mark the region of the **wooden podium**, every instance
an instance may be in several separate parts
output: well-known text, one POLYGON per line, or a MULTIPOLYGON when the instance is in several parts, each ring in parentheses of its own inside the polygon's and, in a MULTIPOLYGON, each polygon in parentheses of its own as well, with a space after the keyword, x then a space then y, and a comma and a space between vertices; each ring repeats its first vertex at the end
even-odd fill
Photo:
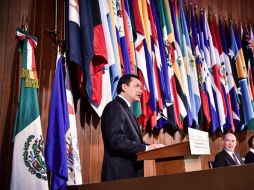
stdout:
POLYGON ((189 142, 182 142, 184 143, 180 143, 148 151, 139 153, 137 155, 137 160, 155 160, 156 174, 157 175, 161 175, 179 173, 187 172, 191 171, 195 171, 204 169, 208 169, 208 165, 207 160, 202 158, 203 156, 195 155, 191 155, 190 147, 189 146, 189 142), (202 162, 206 162, 207 163, 202 163, 202 162))

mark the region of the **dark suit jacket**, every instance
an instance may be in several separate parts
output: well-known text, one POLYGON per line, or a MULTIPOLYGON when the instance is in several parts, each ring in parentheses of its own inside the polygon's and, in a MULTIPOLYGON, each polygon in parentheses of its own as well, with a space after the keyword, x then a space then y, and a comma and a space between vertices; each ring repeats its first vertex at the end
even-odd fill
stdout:
POLYGON ((245 157, 245 163, 248 164, 250 163, 254 163, 254 153, 250 151, 249 150, 245 157))
MULTIPOLYGON (((224 167, 237 165, 234 160, 226 151, 226 150, 223 149, 222 151, 217 154, 216 153, 215 159, 213 165, 214 168, 220 167, 224 167)), ((237 154, 235 154, 241 164, 243 164, 241 157, 237 154)))
POLYGON ((136 161, 136 153, 146 150, 146 145, 143 141, 140 129, 136 120, 126 102, 118 96, 106 106, 103 112, 101 120, 101 126, 102 134, 104 145, 104 154, 102 170, 101 179, 103 181, 119 179, 137 177, 144 175, 143 166, 143 161, 136 161))

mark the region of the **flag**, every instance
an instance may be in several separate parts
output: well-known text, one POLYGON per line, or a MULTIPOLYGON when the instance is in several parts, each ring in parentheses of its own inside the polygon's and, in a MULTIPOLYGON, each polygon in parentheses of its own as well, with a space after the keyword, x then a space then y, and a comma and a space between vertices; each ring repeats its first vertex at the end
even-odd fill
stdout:
POLYGON ((111 86, 111 90, 112 98, 115 98, 117 94, 116 91, 118 81, 122 75, 121 71, 121 67, 119 51, 118 46, 116 32, 116 28, 115 23, 113 18, 114 14, 112 5, 112 1, 108 1, 109 5, 108 3, 109 12, 107 15, 108 26, 110 31, 110 35, 112 42, 113 51, 115 59, 115 64, 114 64, 109 67, 111 86))
MULTIPOLYGON (((93 105, 100 105, 102 98, 103 93, 102 89, 103 81, 103 70, 106 64, 107 65, 108 65, 108 61, 107 48, 105 40, 104 30, 102 25, 101 16, 99 5, 99 1, 89 0, 90 2, 88 3, 88 0, 85 1, 87 2, 83 2, 91 5, 89 6, 91 7, 87 7, 86 12, 89 8, 92 12, 91 17, 92 19, 88 22, 92 22, 93 44, 93 52, 94 52, 92 60, 90 63, 85 63, 85 83, 86 91, 90 101, 93 105)), ((84 30, 86 30, 85 25, 83 29, 84 30)), ((86 41, 82 42, 86 44, 86 41)), ((81 21, 82 23, 82 18, 81 21)), ((88 21, 87 19, 86 22, 88 21)))
POLYGON ((169 41, 172 46, 171 54, 174 54, 172 58, 171 57, 173 68, 174 76, 176 92, 176 99, 174 96, 174 107, 176 107, 176 112, 177 114, 177 109, 179 109, 179 114, 178 112, 177 117, 181 120, 179 120, 179 127, 183 129, 184 127, 184 120, 185 120, 188 113, 188 109, 186 104, 185 103, 185 95, 183 87, 183 82, 181 76, 181 66, 183 63, 180 49, 178 40, 176 40, 179 31, 175 31, 174 25, 175 19, 174 9, 173 5, 171 1, 168 2, 164 1, 165 5, 164 6, 165 12, 169 13, 168 14, 169 20, 168 19, 170 30, 168 38, 169 41))
POLYGON ((99 117, 101 117, 103 111, 108 102, 110 102, 112 100, 111 87, 110 76, 109 67, 108 69, 107 67, 102 70, 102 97, 101 101, 99 105, 96 105, 91 103, 91 105, 99 117))
MULTIPOLYGON (((131 38, 131 41, 132 45, 134 48, 135 64, 137 65, 134 65, 135 71, 135 72, 133 73, 138 74, 137 64, 136 53, 135 43, 137 39, 138 33, 136 27, 135 20, 134 9, 133 5, 132 0, 127 0, 128 2, 125 1, 126 5, 125 5, 128 16, 128 21, 131 27, 131 29, 129 29, 130 34, 131 38)), ((141 104, 141 102, 136 102, 132 104, 133 111, 132 109, 134 115, 138 118, 142 115, 141 104)))
POLYGON ((238 103, 237 96, 237 91, 234 80, 229 57, 229 53, 228 48, 226 42, 223 25, 221 20, 220 19, 219 26, 219 30, 222 47, 223 51, 222 55, 224 58, 224 64, 225 64, 227 80, 228 84, 228 88, 229 92, 228 91, 230 101, 231 109, 229 110, 232 114, 233 123, 232 124, 232 129, 233 133, 235 131, 235 127, 240 125, 240 116, 238 103))
POLYGON ((252 25, 250 25, 249 29, 250 33, 250 37, 252 48, 254 48, 254 36, 252 28, 252 25))
MULTIPOLYGON (((207 74, 207 89, 209 100, 211 119, 211 125, 210 125, 212 133, 216 132, 217 128, 223 131, 223 127, 221 127, 220 122, 220 118, 218 108, 217 96, 216 93, 219 94, 218 89, 216 86, 214 76, 212 65, 215 59, 214 50, 212 45, 212 41, 211 36, 209 31, 210 29, 208 23, 207 16, 205 13, 201 16, 202 18, 201 22, 202 28, 202 41, 201 41, 203 45, 204 58, 206 66, 207 74)), ((220 97, 219 100, 221 101, 220 97)))
POLYGON ((168 71, 165 54, 164 50, 164 46, 162 37, 161 28, 159 21, 158 15, 155 4, 154 0, 153 0, 151 1, 150 2, 150 10, 148 11, 150 15, 152 21, 151 26, 152 35, 151 42, 154 61, 154 70, 156 81, 156 85, 158 97, 157 102, 157 123, 156 128, 160 129, 161 128, 165 126, 168 122, 167 115, 167 103, 173 100, 171 100, 171 95, 170 88, 169 84, 168 71))
POLYGON ((163 109, 163 101, 161 93, 160 84, 160 77, 159 79, 161 64, 161 59, 158 41, 157 36, 157 30, 156 28, 154 15, 151 1, 147 1, 147 7, 148 17, 150 22, 150 26, 151 30, 150 29, 151 43, 151 53, 153 69, 153 75, 154 73, 153 79, 154 83, 155 101, 156 105, 153 116, 151 118, 151 126, 159 128, 163 127, 163 122, 161 122, 157 123, 158 117, 158 116, 163 109))
POLYGON ((237 75, 237 71, 235 61, 234 50, 233 52, 232 45, 233 39, 231 35, 231 28, 230 24, 225 24, 226 38, 227 46, 229 50, 229 53, 228 53, 230 61, 231 68, 233 77, 235 82, 235 86, 237 99, 237 103, 240 116, 240 122, 238 123, 233 123, 235 124, 235 128, 237 131, 241 131, 244 127, 244 122, 243 105, 241 97, 241 94, 239 88, 239 80, 237 75))
MULTIPOLYGON (((235 37, 238 48, 238 58, 236 62, 237 64, 240 59, 240 62, 242 62, 242 66, 244 73, 245 71, 247 76, 246 79, 246 83, 247 87, 245 87, 245 80, 243 85, 242 81, 240 82, 241 90, 243 91, 242 95, 243 99, 244 110, 245 120, 247 123, 247 128, 253 130, 254 128, 254 105, 253 98, 250 87, 248 71, 248 67, 244 59, 244 56, 241 42, 237 27, 235 27, 235 37)), ((236 65, 239 66, 239 64, 236 65)))
POLYGON ((178 105, 177 93, 176 88, 175 78, 173 68, 173 62, 175 58, 173 44, 170 43, 169 39, 172 35, 172 30, 170 25, 168 11, 167 13, 166 6, 166 2, 164 1, 155 0, 156 12, 157 10, 158 18, 158 32, 160 29, 160 34, 161 38, 159 38, 160 45, 161 49, 162 66, 165 78, 166 82, 165 88, 163 89, 163 93, 165 97, 165 106, 166 106, 162 113, 163 113, 162 117, 163 116, 165 115, 165 119, 167 119, 169 124, 173 127, 182 125, 181 124, 180 119, 180 111, 178 105))
MULTIPOLYGON (((99 1, 99 6, 101 14, 100 13, 102 24, 103 30, 105 38, 107 56, 108 60, 108 64, 101 68, 102 76, 101 84, 102 82, 101 91, 101 100, 99 104, 96 104, 92 102, 90 102, 93 108, 99 117, 101 117, 103 111, 106 104, 112 100, 111 85, 110 75, 109 68, 114 65, 116 64, 114 54, 111 36, 110 33, 108 20, 109 12, 107 1, 99 1)), ((118 78, 118 73, 113 73, 115 74, 114 78, 118 78)))
POLYGON ((180 17, 181 24, 182 30, 182 35, 180 35, 182 39, 182 47, 183 57, 185 64, 187 76, 190 98, 190 105, 193 118, 195 122, 195 125, 198 126, 198 114, 200 110, 201 106, 201 99, 198 84, 197 72, 194 58, 191 47, 190 39, 186 21, 181 1, 179 1, 180 17))
POLYGON ((151 10, 153 18, 153 24, 151 27, 153 26, 152 33, 153 34, 152 43, 154 48, 151 50, 155 52, 155 58, 154 73, 157 74, 157 90, 158 94, 157 111, 157 123, 156 127, 159 129, 163 127, 168 123, 167 114, 167 105, 171 100, 171 95, 169 83, 168 71, 165 54, 164 49, 163 41, 162 37, 161 28, 159 21, 158 15, 154 1, 155 0, 151 0, 150 3, 151 10))
MULTIPOLYGON (((226 125, 226 113, 227 115, 226 105, 224 97, 223 92, 221 81, 222 80, 221 78, 222 74, 220 73, 221 67, 221 63, 219 55, 219 50, 216 48, 219 48, 217 44, 217 40, 215 36, 214 28, 212 19, 210 17, 209 22, 209 26, 207 23, 206 26, 206 31, 208 43, 208 48, 210 53, 211 63, 208 67, 212 72, 211 71, 212 77, 212 87, 214 95, 217 111, 220 123, 220 127, 222 132, 223 132, 223 126, 226 125)), ((207 22, 206 19, 205 22, 207 22)))
POLYGON ((150 97, 150 93, 148 77, 148 72, 146 60, 149 61, 149 52, 146 52, 145 47, 147 50, 147 45, 145 46, 146 39, 145 38, 145 33, 144 26, 142 18, 141 11, 140 11, 142 8, 139 1, 133 0, 132 1, 132 6, 134 15, 134 19, 136 30, 136 37, 134 45, 135 45, 135 51, 137 67, 137 72, 141 82, 142 86, 142 90, 141 107, 142 112, 138 117, 138 122, 144 127, 146 127, 148 121, 151 115, 151 111, 148 104, 150 97))
POLYGON ((250 89, 250 93, 252 96, 252 101, 253 103, 254 91, 254 81, 253 77, 254 73, 254 61, 253 48, 251 43, 252 43, 248 29, 245 27, 243 30, 242 47, 245 60, 247 72, 248 74, 248 85, 250 89))
POLYGON ((136 68, 135 70, 136 63, 134 50, 134 46, 132 26, 130 18, 130 13, 128 0, 121 0, 122 10, 123 23, 125 36, 126 38, 126 42, 129 58, 130 63, 131 73, 135 74, 136 72, 136 68))
POLYGON ((107 56, 108 60, 108 64, 105 66, 109 67, 117 62, 116 61, 114 54, 113 48, 113 44, 112 35, 110 35, 109 23, 108 23, 110 16, 110 12, 107 1, 99 1, 99 7, 101 19, 103 29, 105 40, 107 56))
POLYGON ((157 60, 157 61, 159 72, 160 84, 160 88, 162 92, 163 99, 164 99, 169 102, 172 101, 170 89, 170 85, 169 81, 168 70, 167 66, 166 57, 164 49, 163 39, 160 22, 159 19, 157 10, 155 4, 154 0, 151 0, 151 6, 155 24, 156 26, 157 36, 158 40, 159 50, 158 55, 159 53, 160 60, 155 59, 157 60))
MULTIPOLYGON (((71 70, 74 74, 72 78, 75 82, 73 82, 76 88, 74 88, 74 96, 77 100, 80 95, 83 95, 84 97, 85 93, 83 83, 84 83, 83 78, 84 59, 83 55, 85 55, 85 57, 92 57, 93 52, 88 48, 86 48, 86 52, 82 51, 81 34, 80 14, 80 10, 79 1, 77 0, 67 0, 65 5, 66 13, 65 24, 66 22, 65 31, 65 35, 66 41, 65 39, 66 44, 65 49, 66 47, 67 56, 71 63, 72 62, 77 64, 72 64, 72 70, 71 70)), ((87 37, 90 39, 92 38, 87 37)), ((90 43, 87 44, 90 45, 90 43)))
POLYGON ((77 0, 68 0, 66 6, 67 11, 66 12, 66 37, 65 35, 66 41, 66 51, 68 52, 69 60, 76 63, 77 64, 82 68, 83 67, 82 63, 83 65, 82 57, 80 39, 81 41, 80 34, 80 15, 79 17, 80 12, 79 5, 79 1, 77 0))
POLYGON ((65 81, 64 72, 63 58, 58 54, 56 62, 56 67, 53 85, 52 92, 48 122, 47 138, 45 150, 45 157, 46 161, 47 169, 51 171, 51 189, 66 189, 67 182, 68 180, 68 176, 67 155, 69 155, 68 149, 69 145, 68 140, 66 142, 66 134, 70 127, 69 118, 68 107, 66 93, 65 81))
POLYGON ((34 51, 37 45, 37 38, 29 35, 24 31, 19 28, 17 30, 17 36, 21 44, 20 51, 22 54, 22 75, 20 93, 18 108, 15 121, 14 132, 14 139, 13 156, 12 165, 11 184, 10 189, 14 190, 19 189, 48 189, 48 182, 46 166, 44 160, 44 149, 39 109, 37 88, 39 88, 36 67, 34 51))
MULTIPOLYGON (((252 78, 252 75, 250 71, 250 62, 246 62, 245 59, 247 57, 244 57, 244 49, 247 49, 245 48, 243 48, 242 45, 237 27, 235 27, 235 36, 236 42, 238 49, 238 54, 237 58, 238 58, 236 62, 237 66, 237 73, 240 69, 239 70, 239 66, 242 67, 243 72, 247 73, 246 74, 246 79, 244 80, 240 80, 240 86, 242 94, 243 105, 244 109, 244 115, 245 121, 247 125, 247 128, 251 130, 254 130, 254 102, 251 89, 251 83, 252 82, 253 84, 253 80, 250 82, 250 78, 252 78), (241 63, 241 64, 239 63, 240 61, 241 63)), ((245 40, 246 38, 246 31, 245 33, 245 40)), ((242 35, 243 34, 243 30, 241 27, 242 31, 242 35)), ((244 45, 246 46, 246 42, 244 45)), ((238 76, 239 78, 239 73, 238 76)))
MULTIPOLYGON (((173 29, 171 12, 169 4, 164 1, 163 0, 164 4, 162 7, 163 7, 165 16, 165 21, 168 22, 167 26, 167 32, 168 36, 167 37, 169 44, 169 49, 167 50, 170 53, 169 58, 170 63, 173 67, 173 78, 171 77, 172 86, 171 84, 173 94, 174 96, 174 110, 175 116, 177 123, 178 126, 183 129, 183 123, 184 119, 187 115, 187 112, 184 103, 184 96, 182 86, 181 76, 178 63, 177 62, 178 55, 177 54, 175 38, 174 29, 173 29)), ((170 72, 170 76, 172 76, 172 71, 168 71, 170 72)))
POLYGON ((149 118, 151 127, 155 127, 156 123, 156 103, 155 86, 155 82, 153 78, 154 75, 153 70, 153 65, 151 55, 150 55, 146 41, 144 41, 143 44, 144 44, 144 48, 146 61, 147 73, 148 77, 149 91, 149 98, 147 108, 149 114, 149 118))
POLYGON ((175 45, 177 56, 177 63, 179 68, 181 80, 181 89, 183 93, 183 102, 187 112, 187 126, 190 127, 192 126, 193 118, 193 116, 191 110, 190 98, 189 91, 188 83, 187 79, 187 75, 185 67, 185 63, 183 59, 182 51, 183 47, 183 39, 179 37, 182 35, 182 30, 180 18, 180 14, 176 1, 172 2, 174 1, 170 0, 169 3, 170 3, 171 13, 172 22, 175 36, 175 45))
POLYGON ((98 1, 82 0, 78 3, 77 1, 73 0, 69 0, 68 8, 68 17, 66 37, 67 41, 67 51, 70 61, 74 62, 80 65, 80 70, 83 71, 78 73, 79 79, 79 85, 82 92, 87 96, 89 100, 92 104, 99 105, 102 97, 102 78, 103 68, 106 63, 107 65, 107 55, 105 42, 104 33, 101 20, 98 1), (83 82, 83 85, 80 83, 83 82))
POLYGON ((143 26, 144 35, 145 39, 143 41, 143 45, 144 49, 145 57, 147 72, 149 95, 148 104, 146 104, 146 109, 148 112, 148 116, 150 116, 145 119, 147 120, 148 118, 150 124, 152 128, 155 127, 156 123, 156 89, 155 84, 156 86, 156 80, 155 82, 154 77, 153 62, 152 58, 151 33, 152 35, 151 28, 151 20, 150 20, 152 17, 149 18, 148 8, 149 4, 146 0, 145 1, 141 1, 141 7, 140 5, 141 15, 141 19, 143 26))
MULTIPOLYGON (((238 32, 236 29, 235 34, 234 33, 232 25, 230 27, 231 45, 231 49, 234 56, 234 62, 236 69, 238 81, 238 87, 240 91, 240 100, 241 98, 243 116, 244 124, 251 128, 253 124, 254 120, 254 113, 253 108, 251 102, 251 97, 249 93, 247 81, 247 72, 244 58, 238 32)), ((238 128, 238 131, 244 130, 242 128, 238 128)))
MULTIPOLYGON (((201 42, 202 37, 202 33, 197 30, 197 25, 199 25, 200 24, 195 22, 197 21, 195 20, 192 6, 190 6, 191 23, 192 37, 192 47, 195 57, 195 61, 197 69, 198 77, 198 82, 199 88, 202 104, 202 111, 207 126, 209 126, 211 122, 211 118, 210 111, 211 106, 210 105, 211 101, 209 101, 208 92, 210 86, 208 82, 209 82, 207 66, 205 62, 204 53, 205 52, 200 50, 202 49, 201 45, 203 45, 201 42)), ((204 126, 203 120, 200 120, 200 124, 204 126)), ((202 18, 201 20, 201 32, 202 30, 202 18)))
POLYGON ((219 50, 216 52, 218 52, 220 64, 220 75, 221 91, 222 89, 221 95, 222 93, 225 108, 226 122, 223 127, 224 129, 234 131, 233 115, 230 97, 229 92, 229 88, 226 68, 226 64, 225 62, 227 58, 227 57, 224 56, 222 45, 222 39, 220 39, 219 30, 216 20, 215 16, 212 21, 213 28, 214 30, 213 37, 215 42, 214 44, 215 50, 219 50))
POLYGON ((114 13, 114 17, 113 17, 116 28, 116 32, 118 43, 120 57, 121 63, 121 72, 124 74, 128 74, 132 72, 131 69, 130 60, 128 52, 128 48, 126 40, 125 32, 124 28, 123 15, 122 5, 121 0, 112 0, 112 6, 114 13))
MULTIPOLYGON (((70 126, 66 133, 65 137, 66 143, 67 160, 68 174, 68 178, 67 185, 81 185, 82 183, 82 175, 80 161, 79 150, 77 134, 76 116, 75 114, 73 97, 72 93, 72 89, 70 81, 69 70, 68 72, 68 68, 65 64, 65 77, 66 95, 68 111, 69 119, 69 126, 70 126)), ((60 57, 59 54, 58 57, 60 57)))
MULTIPOLYGON (((249 92, 251 100, 253 111, 254 109, 254 102, 253 98, 254 94, 254 80, 253 76, 254 72, 254 61, 253 50, 249 33, 249 32, 246 27, 243 31, 242 43, 242 47, 245 60, 247 73, 248 75, 247 82, 249 90, 249 92)), ((248 128, 249 130, 253 130, 254 129, 254 125, 250 124, 248 124, 248 128)))

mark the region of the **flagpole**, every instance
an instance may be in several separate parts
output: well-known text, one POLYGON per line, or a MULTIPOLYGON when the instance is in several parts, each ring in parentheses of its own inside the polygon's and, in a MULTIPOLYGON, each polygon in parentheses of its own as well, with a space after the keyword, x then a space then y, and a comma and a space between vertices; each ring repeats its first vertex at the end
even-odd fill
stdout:
POLYGON ((49 174, 50 175, 49 180, 49 189, 51 189, 52 185, 52 171, 50 171, 49 174))
POLYGON ((66 36, 65 35, 65 26, 66 28, 65 24, 66 25, 65 21, 66 11, 66 1, 64 1, 64 5, 63 14, 63 21, 64 19, 63 26, 63 40, 65 41, 66 36))
POLYGON ((58 33, 58 29, 57 25, 58 21, 58 15, 57 17, 58 11, 57 12, 58 7, 57 5, 58 1, 56 0, 55 1, 55 16, 54 25, 54 29, 50 30, 52 29, 47 29, 47 31, 51 36, 52 34, 52 36, 54 40, 54 44, 58 44, 58 42, 59 44, 57 35, 58 33))
POLYGON ((63 33, 62 39, 62 43, 63 41, 62 46, 62 51, 64 52, 65 66, 66 64, 66 38, 65 34, 66 36, 66 30, 65 32, 66 28, 66 17, 65 19, 66 15, 66 11, 68 11, 66 7, 69 6, 69 0, 68 3, 67 1, 68 5, 66 5, 66 1, 64 1, 63 17, 63 30, 62 35, 63 33))
POLYGON ((56 35, 58 31, 57 30, 57 17, 58 19, 57 15, 57 11, 58 13, 57 9, 57 5, 58 1, 56 0, 55 1, 55 24, 54 31, 55 35, 56 35))

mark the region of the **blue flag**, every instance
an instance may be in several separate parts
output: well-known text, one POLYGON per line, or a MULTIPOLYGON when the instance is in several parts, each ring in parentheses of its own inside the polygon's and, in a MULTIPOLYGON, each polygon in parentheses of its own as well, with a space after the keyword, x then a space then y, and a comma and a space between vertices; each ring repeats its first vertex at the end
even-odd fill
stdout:
MULTIPOLYGON (((252 98, 248 88, 248 82, 247 84, 248 77, 247 70, 244 58, 239 34, 236 26, 235 29, 235 33, 233 32, 233 28, 231 24, 231 41, 232 49, 234 53, 235 62, 237 73, 237 74, 239 81, 239 85, 241 94, 240 97, 242 101, 243 106, 244 124, 252 128, 254 124, 254 111, 253 109, 251 100, 252 98)), ((243 130, 243 128, 238 128, 238 132, 239 131, 243 130)))
POLYGON ((48 124, 47 138, 45 150, 45 157, 47 169, 51 171, 51 189, 66 189, 66 184, 68 180, 68 176, 67 159, 66 149, 65 134, 69 127, 68 106, 67 108, 66 90, 64 77, 63 62, 63 58, 58 55, 55 74, 51 100, 48 124))

